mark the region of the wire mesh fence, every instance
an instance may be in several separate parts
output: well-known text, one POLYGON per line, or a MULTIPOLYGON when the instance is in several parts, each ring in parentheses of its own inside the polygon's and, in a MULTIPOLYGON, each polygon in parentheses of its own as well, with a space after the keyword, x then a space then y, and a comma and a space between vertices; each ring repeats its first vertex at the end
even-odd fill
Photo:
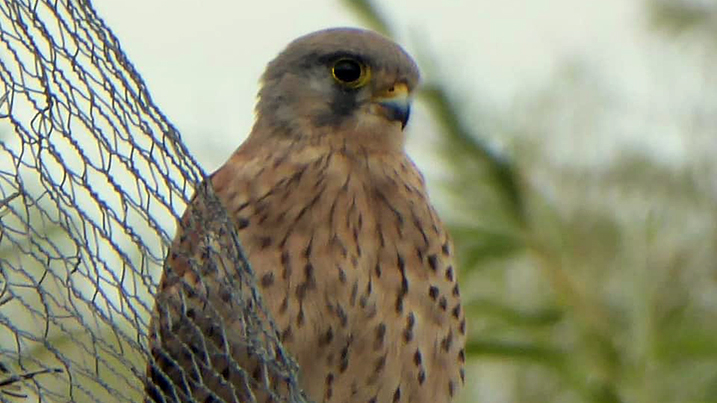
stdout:
MULTIPOLYGON (((296 368, 279 343, 256 290, 252 273, 239 247, 234 228, 208 187, 198 186, 206 176, 181 143, 177 131, 153 102, 141 77, 124 54, 116 37, 97 15, 89 1, 49 1, 11 0, 0 3, 0 365, 0 399, 25 397, 35 401, 135 402, 144 400, 147 365, 150 356, 148 338, 155 294, 175 225, 196 188, 203 189, 199 197, 207 201, 208 211, 193 217, 194 225, 216 228, 222 242, 206 242, 210 257, 191 270, 221 270, 233 309, 245 325, 246 346, 264 366, 265 379, 282 379, 282 393, 263 382, 274 401, 303 401, 296 382, 296 368)), ((159 401, 194 401, 179 388, 159 401)), ((205 365, 202 354, 195 354, 194 365, 205 365)), ((214 349, 230 361, 229 350, 214 349)), ((202 382, 188 372, 192 382, 202 382)), ((227 398, 213 395, 217 402, 227 398)))

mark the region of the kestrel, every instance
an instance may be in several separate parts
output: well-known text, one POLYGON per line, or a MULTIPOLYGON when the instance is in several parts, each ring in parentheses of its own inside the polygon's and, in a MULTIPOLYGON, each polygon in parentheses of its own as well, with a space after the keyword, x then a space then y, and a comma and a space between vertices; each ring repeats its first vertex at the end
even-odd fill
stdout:
MULTIPOLYGON (((299 386, 313 402, 364 403, 450 403, 464 382, 466 326, 453 261, 451 240, 429 200, 422 175, 404 151, 405 127, 409 117, 411 96, 419 81, 418 66, 400 46, 376 33, 358 29, 340 28, 320 31, 296 39, 268 65, 259 90, 255 125, 246 140, 211 178, 210 186, 232 219, 282 344, 299 365, 299 386)), ((190 270, 190 264, 202 264, 207 258, 206 232, 215 230, 208 225, 192 225, 192 216, 206 214, 208 204, 198 192, 185 213, 165 264, 150 330, 149 400, 160 402, 196 401, 201 402, 275 401, 257 386, 269 379, 245 347, 246 324, 232 313, 233 306, 220 284, 227 272, 213 269, 190 270), (231 352, 231 361, 213 352, 219 350, 231 352)))

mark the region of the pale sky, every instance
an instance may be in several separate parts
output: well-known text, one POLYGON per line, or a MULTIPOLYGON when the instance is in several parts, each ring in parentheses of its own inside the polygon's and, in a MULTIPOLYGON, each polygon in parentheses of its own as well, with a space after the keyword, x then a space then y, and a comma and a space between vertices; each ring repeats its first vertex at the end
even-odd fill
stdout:
MULTIPOLYGON (((292 39, 315 30, 336 26, 360 26, 359 21, 336 0, 294 0, 250 2, 222 0, 186 1, 154 0, 95 0, 96 8, 120 39, 123 48, 145 79, 157 104, 179 128, 189 148, 208 172, 216 169, 247 134, 253 122, 253 109, 260 75, 266 64, 292 39)), ((468 0, 464 1, 393 0, 380 3, 397 28, 400 43, 412 54, 430 51, 444 77, 464 97, 499 110, 509 108, 515 97, 529 89, 540 88, 553 73, 568 60, 580 60, 593 65, 624 99, 646 99, 652 86, 647 74, 649 55, 641 34, 645 29, 643 2, 623 0, 581 1, 468 0)), ((417 162, 431 152, 416 147, 417 136, 409 136, 409 149, 418 149, 417 162)), ((419 127, 425 117, 419 109, 411 123, 419 127)), ((663 137, 666 153, 680 147, 663 137)), ((614 139, 605 138, 607 152, 616 148, 614 139)), ((614 138, 626 137, 621 133, 614 138)))

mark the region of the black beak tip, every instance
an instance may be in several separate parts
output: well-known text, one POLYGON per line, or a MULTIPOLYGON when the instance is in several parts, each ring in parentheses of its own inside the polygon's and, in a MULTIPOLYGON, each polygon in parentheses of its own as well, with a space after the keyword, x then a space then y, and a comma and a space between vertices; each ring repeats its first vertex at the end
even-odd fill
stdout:
POLYGON ((410 105, 407 105, 404 110, 401 118, 402 128, 404 130, 410 117, 411 109, 410 105))
POLYGON ((394 121, 400 121, 403 129, 405 128, 409 119, 411 109, 410 104, 406 103, 385 103, 383 105, 386 111, 386 116, 389 120, 394 121))

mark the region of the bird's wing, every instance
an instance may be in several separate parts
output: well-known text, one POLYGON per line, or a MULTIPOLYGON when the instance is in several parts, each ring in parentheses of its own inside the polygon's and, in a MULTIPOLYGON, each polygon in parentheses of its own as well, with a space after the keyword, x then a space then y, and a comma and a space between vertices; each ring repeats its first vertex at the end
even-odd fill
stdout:
POLYGON ((286 386, 277 379, 287 379, 288 368, 266 367, 271 363, 281 363, 285 358, 262 308, 255 303, 259 297, 238 240, 235 220, 230 217, 215 190, 225 188, 228 177, 226 165, 212 176, 210 187, 206 182, 201 184, 180 221, 177 232, 165 261, 164 270, 157 294, 154 316, 150 325, 150 346, 153 359, 148 370, 150 381, 147 387, 149 400, 157 402, 173 402, 188 401, 190 397, 198 401, 210 401, 212 397, 228 402, 248 401, 250 394, 259 399, 266 390, 280 396, 286 392, 286 386))

